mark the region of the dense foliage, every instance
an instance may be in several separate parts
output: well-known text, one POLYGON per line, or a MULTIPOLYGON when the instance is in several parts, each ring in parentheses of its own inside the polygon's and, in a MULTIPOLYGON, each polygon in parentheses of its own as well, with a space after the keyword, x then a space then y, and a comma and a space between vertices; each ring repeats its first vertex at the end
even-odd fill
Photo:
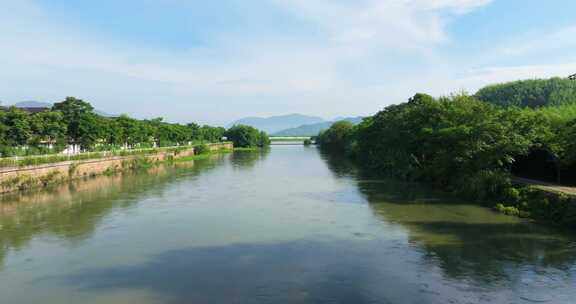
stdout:
MULTIPOLYGON (((165 122, 160 118, 144 120, 138 120, 124 115, 112 118, 97 115, 89 103, 69 96, 63 101, 55 104, 50 111, 32 113, 13 107, 0 110, 0 156, 31 155, 54 153, 60 152, 69 145, 79 145, 83 151, 100 151, 107 150, 175 146, 206 142, 219 142, 224 136, 226 129, 221 127, 203 126, 193 123, 186 124, 170 123, 165 122)), ((251 146, 262 146, 268 137, 256 130, 258 143, 251 142, 244 143, 251 146)))
POLYGON ((534 108, 546 106, 555 106, 576 103, 576 81, 560 78, 553 78, 549 79, 544 79, 524 80, 487 86, 476 93, 476 97, 483 101, 502 106, 510 106, 529 107, 534 108))
MULTIPOLYGON (((534 193, 514 184, 512 175, 520 160, 530 159, 530 155, 536 152, 546 156, 545 164, 527 163, 522 166, 552 166, 556 173, 557 181, 561 181, 564 172, 573 172, 576 167, 576 108, 563 99, 559 107, 548 106, 540 108, 500 107, 465 94, 436 98, 423 94, 416 94, 408 102, 388 107, 354 127, 338 124, 321 134, 316 140, 322 149, 344 151, 350 155, 366 168, 372 171, 405 179, 436 184, 444 188, 493 205, 500 204, 506 211, 515 210, 516 214, 530 216, 543 214, 542 203, 534 199, 534 193)), ((560 220, 576 223, 576 213, 569 216, 560 220)), ((537 82, 520 82, 523 86, 531 83, 537 86, 541 83, 537 82)), ((558 96, 563 94, 552 91, 549 96, 558 96)), ((490 90, 481 90, 483 95, 490 90)))
POLYGON ((317 144, 323 147, 330 149, 338 149, 344 146, 347 150, 351 148, 353 130, 354 128, 354 124, 348 121, 343 120, 335 123, 328 129, 320 132, 316 139, 317 144))
POLYGON ((228 129, 225 133, 226 138, 234 143, 234 146, 240 148, 246 148, 265 147, 270 144, 270 140, 268 136, 265 132, 259 130, 251 126, 243 125, 236 125, 228 129))

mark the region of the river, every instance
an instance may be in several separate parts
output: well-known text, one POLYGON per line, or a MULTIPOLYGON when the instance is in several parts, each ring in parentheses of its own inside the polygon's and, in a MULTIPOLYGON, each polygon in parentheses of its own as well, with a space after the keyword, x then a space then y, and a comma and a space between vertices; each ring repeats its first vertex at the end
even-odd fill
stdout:
POLYGON ((568 232, 563 232, 504 215, 417 185, 366 177, 347 161, 320 154, 314 147, 276 146, 267 152, 241 152, 219 155, 207 159, 161 166, 145 171, 92 178, 44 190, 3 196, 0 205, 0 304, 187 303, 416 303, 573 303, 576 298, 576 239, 568 232))

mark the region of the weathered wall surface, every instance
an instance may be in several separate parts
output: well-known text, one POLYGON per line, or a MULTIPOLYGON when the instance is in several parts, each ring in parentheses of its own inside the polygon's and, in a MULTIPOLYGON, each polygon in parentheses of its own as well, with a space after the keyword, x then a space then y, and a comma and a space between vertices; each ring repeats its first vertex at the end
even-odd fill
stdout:
MULTIPOLYGON (((129 156, 119 156, 107 158, 86 160, 69 161, 16 168, 0 168, 0 193, 4 193, 36 187, 40 187, 64 181, 83 177, 92 176, 130 169, 136 167, 142 163, 153 163, 195 155, 194 147, 180 152, 160 152, 156 154, 129 156)), ((232 150, 234 146, 230 143, 209 144, 210 151, 224 150, 232 150)))

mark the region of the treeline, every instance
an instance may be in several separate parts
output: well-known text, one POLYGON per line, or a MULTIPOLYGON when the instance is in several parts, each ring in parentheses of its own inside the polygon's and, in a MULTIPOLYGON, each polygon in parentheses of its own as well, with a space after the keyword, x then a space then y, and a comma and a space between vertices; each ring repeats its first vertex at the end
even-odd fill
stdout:
POLYGON ((506 107, 511 106, 536 108, 547 106, 556 106, 568 104, 574 104, 576 101, 576 81, 563 78, 552 78, 550 79, 543 79, 523 80, 512 82, 487 86, 478 91, 475 95, 480 100, 497 105, 506 107))
MULTIPOLYGON (((4 157, 19 155, 34 155, 60 152, 72 145, 78 146, 82 151, 98 151, 107 150, 175 146, 206 142, 218 142, 227 136, 227 131, 224 127, 201 126, 195 123, 181 124, 164 122, 162 118, 139 120, 124 115, 117 117, 103 117, 96 114, 93 107, 87 102, 73 97, 67 97, 64 101, 57 103, 48 111, 32 113, 13 107, 0 111, 0 156, 4 157)), ((257 145, 261 145, 266 141, 260 138, 257 145)), ((235 141, 239 140, 232 135, 229 140, 235 141)), ((261 134, 256 130, 259 138, 265 136, 261 134)), ((250 140, 249 145, 255 144, 250 140)), ((250 128, 248 133, 253 132, 250 128)))
MULTIPOLYGON (((406 103, 389 106, 356 126, 343 122, 338 123, 318 136, 317 142, 323 149, 343 151, 354 158, 364 167, 374 172, 398 177, 402 179, 432 183, 448 190, 462 194, 470 198, 496 205, 507 212, 527 216, 544 218, 564 222, 576 223, 576 204, 550 204, 550 197, 545 200, 537 199, 531 188, 518 186, 513 181, 512 176, 515 170, 522 171, 521 166, 535 166, 541 168, 553 168, 556 180, 563 180, 562 173, 573 172, 576 165, 576 116, 568 117, 570 110, 563 115, 549 107, 501 107, 502 103, 497 100, 487 100, 484 88, 475 97, 464 94, 438 98, 423 94, 417 94, 406 103), (533 153, 544 157, 530 158, 533 153), (525 160, 539 161, 543 163, 530 163, 525 160)), ((494 96, 503 96, 510 93, 510 86, 517 87, 519 82, 488 87, 494 96)), ((510 97, 514 100, 530 100, 533 90, 517 90, 517 95, 510 97)), ((557 83, 558 79, 550 79, 551 84, 557 83)), ((572 100, 576 103, 576 94, 572 94, 572 100)), ((523 87, 533 82, 522 82, 523 87)), ((549 99, 542 104, 549 105, 549 99)), ((557 96, 554 91, 549 96, 557 96)), ((539 84, 545 80, 534 82, 539 84)))

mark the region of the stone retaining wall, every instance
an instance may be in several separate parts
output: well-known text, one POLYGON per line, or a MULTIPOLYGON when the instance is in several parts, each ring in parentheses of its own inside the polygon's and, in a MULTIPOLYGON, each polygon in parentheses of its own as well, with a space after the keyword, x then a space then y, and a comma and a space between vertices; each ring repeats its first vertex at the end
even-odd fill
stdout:
MULTIPOLYGON (((5 193, 37 187, 41 187, 73 179, 110 173, 130 169, 138 166, 144 163, 155 163, 167 160, 196 155, 192 146, 190 149, 174 152, 163 151, 155 154, 124 156, 115 156, 106 158, 70 161, 15 168, 4 168, 0 169, 0 193, 5 193)), ((234 146, 230 143, 209 144, 210 151, 223 150, 232 150, 234 146)))

